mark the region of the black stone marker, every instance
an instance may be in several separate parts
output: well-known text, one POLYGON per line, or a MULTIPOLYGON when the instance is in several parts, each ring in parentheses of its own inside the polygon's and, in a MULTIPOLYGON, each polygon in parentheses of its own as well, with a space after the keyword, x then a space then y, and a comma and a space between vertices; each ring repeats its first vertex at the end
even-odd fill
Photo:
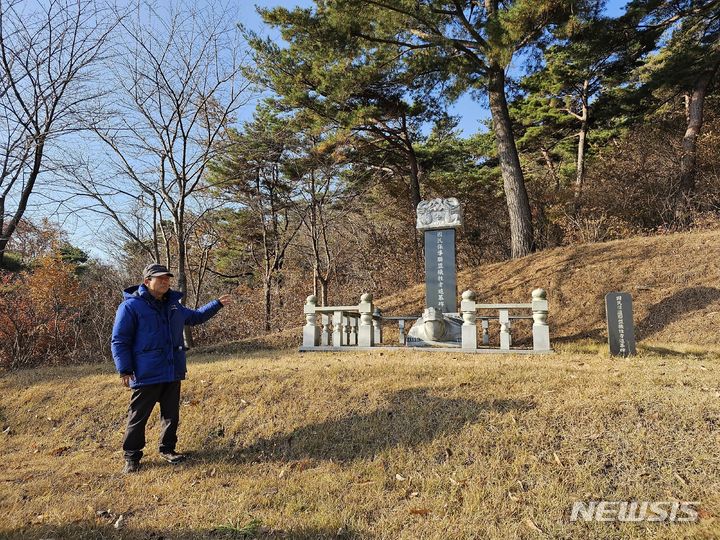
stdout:
POLYGON ((612 292, 605 295, 606 315, 608 330, 608 338, 610 353, 615 356, 621 356, 625 357, 636 354, 636 348, 634 330, 632 300, 630 293, 618 292, 612 292))
POLYGON ((424 231, 425 251, 425 273, 426 307, 432 307, 443 313, 457 313, 456 257, 456 240, 455 229, 444 229, 428 230, 424 231))

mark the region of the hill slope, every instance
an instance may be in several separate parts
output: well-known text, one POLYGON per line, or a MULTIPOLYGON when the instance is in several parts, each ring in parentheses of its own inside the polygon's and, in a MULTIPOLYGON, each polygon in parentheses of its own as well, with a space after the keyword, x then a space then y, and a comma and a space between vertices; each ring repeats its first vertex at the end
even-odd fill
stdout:
MULTIPOLYGON (((720 287, 720 231, 707 231, 648 237, 638 237, 624 240, 551 249, 521 259, 461 270, 458 276, 459 293, 469 288, 475 291, 479 302, 529 302, 531 290, 539 286, 547 290, 550 309, 551 338, 557 343, 583 338, 603 341, 606 335, 604 301, 605 294, 612 291, 624 291, 632 294, 637 339, 669 343, 720 344, 720 287)), ((395 296, 379 299, 378 303, 386 315, 422 313, 424 301, 424 286, 419 284, 395 296)))

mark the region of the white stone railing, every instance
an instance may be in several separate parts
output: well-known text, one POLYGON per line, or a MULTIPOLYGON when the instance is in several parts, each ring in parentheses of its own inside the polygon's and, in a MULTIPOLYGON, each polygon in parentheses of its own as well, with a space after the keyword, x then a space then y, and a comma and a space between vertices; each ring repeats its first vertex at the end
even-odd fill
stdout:
POLYGON ((483 345, 489 345, 489 320, 498 318, 500 325, 500 351, 507 351, 511 350, 512 338, 511 329, 514 320, 523 319, 532 319, 533 351, 542 352, 550 351, 549 327, 547 322, 548 316, 548 303, 545 289, 534 289, 532 293, 532 299, 531 303, 481 304, 475 302, 476 296, 473 291, 467 290, 462 294, 461 313, 463 319, 461 349, 466 350, 478 350, 477 320, 481 320, 482 338, 483 345), (510 316, 510 310, 521 310, 524 309, 531 310, 532 316, 510 316), (498 313, 497 317, 491 316, 477 316, 477 310, 492 310, 498 313))
MULTIPOLYGON (((382 321, 397 321, 399 328, 399 344, 406 345, 405 320, 417 320, 418 316, 399 317, 395 316, 386 317, 381 314, 379 309, 373 307, 373 296, 365 292, 361 297, 358 305, 348 306, 333 306, 319 307, 315 296, 309 295, 304 306, 306 321, 303 331, 303 340, 302 349, 350 347, 374 347, 382 344, 382 321)), ((548 303, 544 289, 534 289, 531 303, 481 304, 475 302, 476 294, 470 290, 463 292, 460 313, 463 319, 461 343, 461 349, 467 351, 489 352, 487 348, 478 349, 478 320, 481 328, 481 344, 487 347, 489 343, 489 320, 498 320, 500 325, 500 351, 505 352, 518 349, 511 349, 512 341, 512 326, 514 321, 524 319, 532 320, 533 352, 551 352, 548 322, 548 303), (510 315, 511 310, 528 310, 532 315, 510 315), (498 314, 478 315, 478 311, 494 311, 498 314)))
POLYGON ((361 296, 360 303, 355 306, 334 306, 318 307, 316 297, 311 295, 306 300, 304 311, 306 323, 303 329, 303 348, 324 347, 345 347, 350 346, 371 347, 382 342, 382 332, 379 322, 379 315, 374 314, 371 294, 366 293, 361 296))

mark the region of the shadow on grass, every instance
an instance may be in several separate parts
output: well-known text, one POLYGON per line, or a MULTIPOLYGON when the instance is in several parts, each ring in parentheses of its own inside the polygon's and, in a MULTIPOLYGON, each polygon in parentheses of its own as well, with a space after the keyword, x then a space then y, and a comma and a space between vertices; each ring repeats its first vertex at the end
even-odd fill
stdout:
POLYGON ((691 351, 693 352, 675 350, 667 347, 646 345, 643 344, 638 348, 642 351, 654 354, 658 356, 667 358, 670 357, 681 357, 686 358, 690 357, 705 358, 710 356, 714 353, 708 352, 699 352, 691 351))
POLYGON ((217 360, 207 357, 213 355, 220 355, 222 360, 227 360, 221 356, 248 354, 266 352, 273 352, 282 353, 291 351, 296 352, 302 343, 302 326, 288 330, 236 341, 209 344, 194 348, 188 356, 188 362, 208 363, 217 360))
POLYGON ((720 300, 720 289, 709 287, 690 287, 677 292, 650 306, 648 315, 636 324, 636 335, 638 339, 644 339, 658 333, 685 314, 703 309, 714 302, 720 300))
POLYGON ((37 524, 14 530, 0 529, 0 538, 11 540, 34 540, 54 538, 71 539, 165 540, 185 540, 208 539, 226 540, 233 539, 247 539, 272 540, 277 539, 300 540, 373 538, 365 532, 361 534, 344 528, 340 533, 336 528, 323 530, 314 528, 299 527, 291 530, 265 529, 260 522, 247 526, 219 525, 209 529, 134 529, 131 524, 133 517, 129 516, 127 520, 129 524, 116 530, 112 523, 95 523, 91 522, 57 526, 37 524))
POLYGON ((423 388, 402 390, 390 395, 390 406, 364 414, 354 414, 340 418, 299 427, 290 433, 278 433, 269 438, 261 439, 242 449, 234 458, 229 456, 229 450, 204 449, 193 453, 195 460, 235 459, 245 462, 279 461, 305 459, 348 461, 359 459, 370 459, 385 449, 399 446, 409 448, 429 442, 439 436, 460 431, 467 424, 476 422, 489 412, 500 413, 523 413, 536 407, 535 401, 525 398, 492 399, 483 401, 459 398, 447 398, 432 396, 423 388))
POLYGON ((587 346, 607 344, 607 339, 606 330, 593 329, 566 336, 553 337, 551 333, 551 345, 555 343, 567 345, 577 343, 575 342, 580 342, 579 346, 587 346))

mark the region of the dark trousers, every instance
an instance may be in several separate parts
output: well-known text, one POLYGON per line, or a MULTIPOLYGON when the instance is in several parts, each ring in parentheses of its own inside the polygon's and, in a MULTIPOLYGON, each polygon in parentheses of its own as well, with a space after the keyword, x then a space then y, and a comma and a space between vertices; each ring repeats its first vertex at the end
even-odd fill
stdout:
POLYGON ((177 430, 179 422, 180 390, 181 380, 172 382, 143 386, 133 390, 129 408, 128 420, 123 443, 124 456, 126 460, 139 460, 143 455, 142 449, 145 445, 145 427, 156 403, 160 403, 161 433, 159 444, 159 452, 174 452, 177 439, 177 430))

